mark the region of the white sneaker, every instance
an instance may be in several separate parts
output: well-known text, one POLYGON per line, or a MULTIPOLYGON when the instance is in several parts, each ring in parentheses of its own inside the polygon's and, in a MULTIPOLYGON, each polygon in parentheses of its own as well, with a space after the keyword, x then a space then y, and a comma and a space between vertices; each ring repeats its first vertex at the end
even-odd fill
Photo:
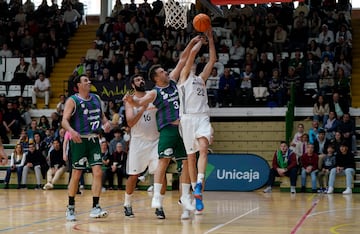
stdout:
POLYGON ((67 208, 66 213, 66 220, 69 221, 76 221, 75 212, 75 207, 73 205, 69 205, 67 208))
POLYGON ((272 190, 271 186, 269 186, 262 191, 265 193, 271 193, 272 191, 272 190))
POLYGON ((159 195, 154 195, 152 199, 151 206, 151 208, 160 208, 162 207, 161 203, 161 199, 159 195))
POLYGON ((333 187, 329 187, 327 191, 327 194, 332 194, 334 192, 334 188, 333 187))
POLYGON ((184 209, 191 211, 192 211, 196 208, 192 205, 192 203, 191 199, 190 194, 185 195, 181 196, 180 201, 181 201, 181 205, 185 208, 184 209))
POLYGON ((138 179, 142 182, 144 182, 146 178, 143 176, 139 176, 138 179))
POLYGON ((48 183, 45 184, 43 188, 44 190, 48 190, 53 189, 54 185, 53 187, 53 184, 52 184, 48 182, 48 183))
POLYGON ((152 184, 147 190, 147 192, 153 192, 153 188, 154 188, 152 184))
POLYGON ((196 215, 202 215, 203 214, 203 210, 201 211, 195 210, 194 213, 196 215))
POLYGON ((343 191, 343 194, 346 195, 348 194, 352 194, 352 189, 348 187, 347 187, 345 191, 343 191))
POLYGON ((181 216, 181 220, 185 220, 190 219, 190 211, 185 209, 183 209, 183 212, 181 216))
POLYGON ((296 188, 293 186, 291 186, 290 191, 293 195, 294 194, 296 193, 296 188))
POLYGON ((92 208, 92 209, 89 216, 92 218, 104 218, 108 216, 108 212, 104 210, 103 211, 99 205, 95 206, 97 207, 92 208))

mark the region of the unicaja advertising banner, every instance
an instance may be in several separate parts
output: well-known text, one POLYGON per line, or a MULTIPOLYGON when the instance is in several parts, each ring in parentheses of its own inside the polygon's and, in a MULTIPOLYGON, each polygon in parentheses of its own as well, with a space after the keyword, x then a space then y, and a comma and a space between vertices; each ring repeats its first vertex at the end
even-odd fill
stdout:
POLYGON ((204 189, 214 191, 252 191, 263 187, 267 181, 270 169, 268 162, 260 156, 252 154, 208 154, 208 165, 206 171, 206 185, 204 189))

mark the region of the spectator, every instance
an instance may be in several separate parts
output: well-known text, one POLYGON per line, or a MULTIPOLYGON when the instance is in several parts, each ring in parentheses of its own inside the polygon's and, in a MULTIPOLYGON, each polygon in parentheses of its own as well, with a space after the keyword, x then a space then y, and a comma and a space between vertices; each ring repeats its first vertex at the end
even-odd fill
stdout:
POLYGON ((313 55, 313 58, 318 61, 321 57, 321 50, 318 45, 316 41, 315 40, 311 40, 308 46, 308 54, 310 51, 313 55))
POLYGON ((31 59, 31 63, 27 71, 26 76, 30 79, 30 83, 33 84, 38 77, 40 73, 44 73, 44 71, 43 67, 39 62, 38 64, 37 59, 36 57, 32 57, 31 59))
MULTIPOLYGON (((260 56, 260 59, 258 63, 257 64, 257 71, 264 71, 265 75, 266 76, 270 76, 272 74, 272 70, 274 66, 271 60, 268 59, 268 57, 267 53, 263 52, 262 52, 260 56)), ((246 66, 245 67, 246 69, 246 66)))
POLYGON ((109 165, 111 165, 106 171, 106 175, 107 179, 109 182, 109 188, 110 190, 114 189, 113 181, 114 177, 113 177, 115 173, 117 176, 118 185, 118 189, 122 189, 122 182, 123 178, 126 176, 126 167, 127 153, 123 150, 123 146, 121 142, 116 143, 116 149, 111 156, 110 159, 109 165))
POLYGON ((52 142, 53 148, 53 149, 49 154, 48 159, 50 166, 50 167, 47 172, 47 182, 42 189, 46 190, 53 189, 54 185, 66 171, 66 167, 65 162, 63 159, 63 152, 62 148, 58 139, 56 139, 52 142))
MULTIPOLYGON (((2 124, 5 129, 7 133, 7 134, 11 134, 12 138, 19 138, 20 131, 21 127, 20 129, 21 116, 19 112, 11 101, 7 105, 7 109, 4 114, 2 124)), ((4 144, 6 140, 4 138, 4 144)))
POLYGON ((20 144, 21 145, 24 152, 27 152, 28 150, 29 142, 29 138, 25 129, 22 129, 20 135, 20 137, 17 143, 18 144, 20 144))
POLYGON ((295 133, 293 138, 290 144, 290 149, 294 151, 295 147, 296 149, 297 144, 301 142, 301 139, 302 137, 305 132, 304 125, 301 123, 299 123, 297 127, 297 132, 295 133))
POLYGON ((327 193, 331 195, 334 191, 334 187, 335 179, 337 175, 345 175, 346 177, 346 189, 347 190, 343 191, 343 195, 352 194, 352 191, 353 177, 355 173, 355 165, 354 156, 349 150, 349 146, 347 141, 343 141, 340 146, 340 151, 336 156, 336 167, 335 167, 330 170, 329 181, 329 187, 327 193))
POLYGON ((123 147, 122 148, 123 150, 126 149, 126 144, 123 138, 122 137, 122 132, 120 128, 115 128, 113 131, 114 136, 110 142, 109 145, 109 152, 111 155, 115 152, 117 143, 121 143, 123 147))
POLYGON ((24 168, 23 169, 22 179, 21 184, 21 188, 27 188, 26 186, 27 182, 27 178, 29 170, 31 169, 35 171, 36 180, 36 184, 35 189, 41 189, 41 181, 42 177, 41 170, 41 165, 45 165, 46 161, 41 152, 35 149, 35 145, 34 144, 30 144, 29 146, 29 150, 26 155, 26 159, 24 168))
POLYGON ((280 147, 279 149, 275 151, 272 162, 272 167, 270 170, 269 176, 264 193, 270 193, 275 180, 275 177, 281 177, 285 176, 290 177, 290 185, 291 183, 290 191, 292 194, 296 193, 297 167, 297 161, 295 153, 288 149, 288 147, 285 141, 280 142, 280 147))
POLYGON ((328 188, 328 184, 329 176, 331 169, 335 167, 336 165, 336 156, 337 152, 335 152, 335 150, 334 145, 330 144, 327 148, 327 154, 322 158, 321 163, 319 162, 320 168, 319 166, 318 180, 320 188, 318 191, 319 192, 323 193, 323 192, 327 193, 328 188), (325 182, 324 180, 325 178, 325 182))
POLYGON ((295 54, 293 59, 292 57, 289 62, 289 67, 294 67, 295 69, 295 71, 298 75, 303 76, 304 74, 305 68, 304 68, 306 63, 305 60, 304 56, 303 56, 301 51, 300 50, 296 50, 294 54, 295 54))
POLYGON ((340 151, 340 146, 343 141, 342 133, 338 130, 336 130, 335 133, 334 137, 331 141, 331 144, 333 144, 335 148, 335 152, 339 153, 340 151))
POLYGON ((328 69, 325 69, 323 73, 321 75, 318 82, 319 84, 319 90, 318 95, 320 95, 324 96, 328 94, 329 93, 333 93, 334 88, 335 86, 335 82, 333 76, 330 74, 328 69))
POLYGON ((32 97, 32 108, 37 109, 37 97, 44 98, 45 98, 45 104, 44 109, 48 109, 49 108, 50 90, 50 86, 51 88, 50 82, 48 78, 45 78, 45 74, 42 72, 39 73, 39 78, 36 80, 33 88, 32 97))
POLYGON ((329 57, 326 53, 326 55, 324 55, 324 60, 321 65, 320 73, 322 74, 326 68, 327 71, 328 70, 331 75, 333 75, 334 71, 334 67, 332 63, 329 59, 329 57))
POLYGON ((341 96, 347 99, 350 95, 350 84, 349 77, 346 76, 343 68, 341 67, 339 67, 336 73, 335 78, 335 89, 339 94, 341 96))
POLYGON ((245 49, 242 45, 240 40, 236 40, 233 46, 231 46, 229 52, 230 58, 228 62, 229 65, 232 66, 237 67, 241 67, 245 57, 245 49))
POLYGON ((305 65, 305 79, 306 81, 310 81, 317 82, 319 79, 320 64, 319 64, 318 60, 314 58, 314 56, 313 52, 308 52, 307 55, 307 59, 305 65))
POLYGON ((214 103, 217 108, 219 105, 219 96, 218 98, 219 82, 220 78, 218 74, 217 69, 216 67, 213 67, 212 71, 209 77, 206 82, 207 94, 212 97, 213 95, 213 98, 209 98, 209 100, 211 103, 213 105, 214 105, 214 103))
POLYGON ((62 117, 65 105, 66 98, 64 94, 61 94, 59 97, 59 101, 56 106, 56 111, 60 117, 60 118, 62 117))
POLYGON ((325 101, 323 96, 319 95, 321 96, 318 96, 317 101, 314 105, 313 108, 313 119, 323 123, 326 123, 328 118, 329 118, 329 104, 325 101))
POLYGON ((0 57, 11 58, 13 54, 12 52, 8 47, 7 43, 5 43, 2 45, 2 49, 0 51, 0 57))
POLYGON ((29 63, 25 61, 24 57, 20 57, 19 59, 19 63, 16 67, 14 73, 14 77, 12 81, 12 82, 17 83, 24 84, 28 84, 32 83, 27 76, 27 72, 29 67, 29 63))
POLYGON ((96 36, 100 37, 103 41, 110 41, 113 31, 113 23, 111 19, 111 17, 106 17, 105 20, 105 22, 101 24, 100 25, 96 32, 96 36))
POLYGON ((355 130, 355 124, 351 117, 349 113, 344 113, 338 127, 338 129, 341 133, 344 141, 347 141, 348 144, 346 145, 351 148, 352 153, 356 153, 357 151, 356 137, 355 130))
POLYGON ((329 112, 329 117, 327 121, 323 123, 323 127, 326 132, 325 137, 326 135, 326 139, 331 140, 333 140, 335 136, 335 132, 337 129, 339 124, 339 120, 337 119, 336 112, 332 111, 329 112))
POLYGON ((73 36, 75 32, 78 27, 78 19, 81 19, 82 17, 77 10, 73 9, 72 5, 70 4, 69 3, 66 7, 66 11, 63 14, 63 18, 65 22, 68 26, 70 33, 71 36, 73 36))
POLYGON ((132 41, 135 41, 140 31, 139 25, 137 21, 137 18, 134 14, 130 19, 125 25, 125 30, 126 34, 130 37, 132 41))
POLYGON ((311 176, 312 188, 312 193, 317 192, 317 182, 318 162, 319 159, 317 153, 314 152, 314 145, 312 144, 308 144, 307 147, 306 153, 301 156, 300 159, 302 168, 301 169, 301 192, 305 192, 306 190, 306 176, 309 175, 311 176))
POLYGON ((309 141, 309 135, 307 133, 303 133, 303 134, 299 143, 297 143, 295 148, 294 151, 297 157, 297 161, 299 165, 301 165, 301 161, 300 160, 301 156, 305 154, 306 153, 307 145, 310 144, 309 141))
POLYGON ((336 93, 333 93, 331 101, 329 103, 330 111, 335 111, 336 114, 338 119, 340 119, 343 117, 344 113, 348 113, 349 111, 349 107, 346 99, 345 101, 343 97, 340 97, 339 93, 335 92, 336 93))
MULTIPOLYGON (((283 85, 284 85, 286 101, 290 100, 291 92, 291 85, 294 85, 295 91, 295 95, 301 94, 303 90, 302 91, 301 79, 299 75, 295 72, 295 67, 291 66, 289 66, 287 76, 285 76, 283 85)), ((296 100, 296 103, 300 102, 298 101, 300 100, 296 100)))
POLYGON ((98 58, 101 54, 101 52, 97 47, 96 41, 93 41, 92 44, 92 48, 89 48, 86 53, 85 59, 91 63, 94 63, 98 58))
POLYGON ((225 106, 229 106, 231 107, 234 101, 235 94, 236 84, 235 80, 233 76, 230 72, 230 68, 224 68, 224 74, 220 76, 219 83, 219 100, 220 104, 219 105, 220 107, 225 106))
POLYGON ((30 56, 30 51, 33 49, 35 44, 33 36, 30 33, 28 29, 24 29, 24 36, 21 38, 20 43, 20 49, 24 55, 25 56, 30 56))
POLYGON ((284 45, 287 39, 287 33, 283 28, 281 24, 277 25, 274 35, 273 41, 274 43, 274 54, 282 53, 284 49, 284 45))
MULTIPOLYGON (((330 143, 331 143, 330 140, 326 139, 325 134, 326 133, 324 129, 322 128, 320 128, 318 132, 318 137, 315 139, 314 144, 314 152, 318 154, 319 158, 319 160, 322 160, 323 156, 327 154, 327 148, 330 143)), ((321 164, 322 163, 318 164, 321 165, 321 164)))
POLYGON ((5 178, 5 187, 3 188, 7 189, 9 188, 9 184, 11 173, 16 171, 17 173, 18 189, 20 188, 22 176, 23 168, 25 164, 26 158, 26 153, 25 153, 21 144, 16 144, 15 148, 11 155, 10 164, 8 169, 7 170, 5 178))
POLYGON ((86 69, 87 63, 85 57, 81 57, 80 59, 80 63, 76 65, 75 69, 74 69, 73 73, 75 76, 84 74, 86 73, 86 69))
POLYGON ((333 31, 329 30, 329 29, 327 24, 323 24, 321 30, 320 34, 318 36, 318 41, 320 45, 320 47, 323 49, 327 46, 333 47, 332 46, 334 42, 334 35, 333 31))
POLYGON ((346 59, 344 54, 342 52, 339 56, 339 59, 335 59, 338 61, 335 64, 334 70, 337 71, 341 67, 344 71, 344 75, 347 77, 351 75, 352 71, 352 66, 346 59))
POLYGON ((253 88, 252 84, 254 77, 254 73, 253 75, 252 69, 250 65, 246 65, 245 67, 245 71, 241 72, 240 77, 240 100, 242 104, 248 104, 252 103, 253 93, 253 88))
POLYGON ((312 144, 314 144, 314 142, 318 135, 319 125, 319 121, 315 120, 312 121, 312 126, 309 130, 308 132, 309 136, 309 142, 312 144))

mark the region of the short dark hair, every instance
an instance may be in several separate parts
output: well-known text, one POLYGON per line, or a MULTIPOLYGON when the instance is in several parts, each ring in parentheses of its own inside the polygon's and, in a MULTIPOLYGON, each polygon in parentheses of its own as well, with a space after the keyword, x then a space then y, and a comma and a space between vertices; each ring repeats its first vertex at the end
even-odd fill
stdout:
POLYGON ((145 78, 140 74, 133 74, 135 75, 131 76, 130 81, 131 84, 134 84, 134 80, 136 77, 140 77, 145 78))
POLYGON ((73 80, 73 82, 75 86, 76 88, 77 86, 78 85, 76 84, 81 83, 81 77, 88 77, 84 74, 83 74, 76 76, 73 80))
POLYGON ((148 75, 151 80, 155 83, 155 80, 154 79, 156 75, 156 70, 162 66, 158 65, 152 65, 154 66, 150 67, 148 75))

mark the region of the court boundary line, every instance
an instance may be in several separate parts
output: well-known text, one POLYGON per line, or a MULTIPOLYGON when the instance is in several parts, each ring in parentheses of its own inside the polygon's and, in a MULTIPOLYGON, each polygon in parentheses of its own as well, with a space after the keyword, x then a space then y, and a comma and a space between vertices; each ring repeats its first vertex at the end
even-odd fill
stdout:
POLYGON ((255 211, 259 209, 259 207, 258 207, 256 208, 255 208, 251 210, 247 211, 247 212, 232 219, 225 223, 221 224, 218 225, 203 233, 206 234, 207 234, 217 230, 237 220, 255 211))

